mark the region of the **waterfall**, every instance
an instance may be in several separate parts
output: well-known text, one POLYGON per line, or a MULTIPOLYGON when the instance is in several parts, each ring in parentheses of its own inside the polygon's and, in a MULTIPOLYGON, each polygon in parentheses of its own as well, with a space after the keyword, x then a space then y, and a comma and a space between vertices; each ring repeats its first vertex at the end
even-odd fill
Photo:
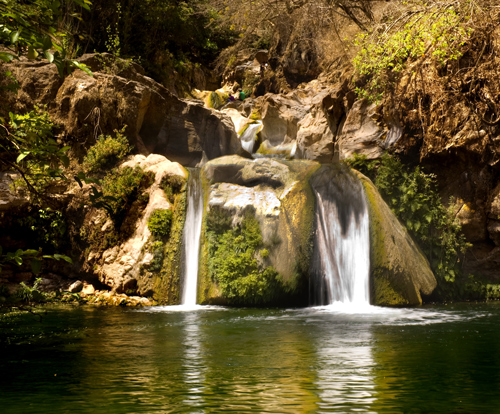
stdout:
POLYGON ((315 305, 325 305, 337 302, 348 303, 358 305, 369 305, 369 274, 370 266, 369 253, 369 225, 367 204, 362 186, 358 179, 344 166, 336 165, 322 168, 312 181, 312 185, 316 200, 316 209, 315 213, 316 227, 313 255, 311 266, 311 275, 310 304, 315 305))
POLYGON ((202 185, 200 177, 200 169, 189 169, 189 175, 187 187, 187 208, 186 217, 183 235, 183 249, 182 253, 183 257, 183 280, 182 305, 192 306, 196 305, 197 293, 198 265, 200 243, 200 239, 203 211, 203 194, 202 185))
POLYGON ((253 149, 255 144, 255 138, 261 127, 262 122, 258 121, 255 123, 249 124, 245 130, 240 136, 241 144, 243 149, 244 149, 251 154, 253 153, 253 149))

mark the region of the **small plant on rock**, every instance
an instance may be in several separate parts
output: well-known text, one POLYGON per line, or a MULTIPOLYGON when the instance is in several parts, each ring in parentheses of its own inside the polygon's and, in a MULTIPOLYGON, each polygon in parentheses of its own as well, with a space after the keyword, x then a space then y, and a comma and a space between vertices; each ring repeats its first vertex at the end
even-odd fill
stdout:
POLYGON ((108 135, 102 135, 98 137, 96 144, 89 149, 83 163, 84 170, 88 173, 91 172, 97 172, 114 166, 126 156, 132 149, 126 137, 123 135, 126 127, 124 127, 120 130, 115 130, 115 137, 108 135))
POLYGON ((172 219, 172 210, 166 210, 158 209, 153 211, 147 223, 149 229, 154 236, 158 238, 167 238, 170 234, 171 225, 172 219))

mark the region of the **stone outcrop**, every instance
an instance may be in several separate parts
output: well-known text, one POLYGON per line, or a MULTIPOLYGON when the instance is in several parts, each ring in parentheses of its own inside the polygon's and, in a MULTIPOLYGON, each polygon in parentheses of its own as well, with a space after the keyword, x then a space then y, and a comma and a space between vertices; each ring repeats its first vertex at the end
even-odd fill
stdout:
POLYGON ((13 191, 12 187, 13 183, 22 177, 18 174, 10 172, 0 172, 0 211, 6 211, 14 209, 18 209, 24 207, 28 204, 28 198, 23 194, 17 194, 13 191))
POLYGON ((427 259, 394 214, 386 204, 371 181, 360 173, 357 173, 363 184, 369 202, 371 251, 370 257, 371 265, 371 300, 374 305, 393 306, 416 305, 422 304, 422 294, 430 295, 437 286, 437 282, 431 270, 427 259))
MULTIPOLYGON (((142 155, 137 155, 130 160, 122 164, 120 168, 139 166, 145 171, 155 173, 155 181, 149 189, 149 200, 147 206, 142 212, 135 225, 135 230, 130 238, 123 243, 107 250, 102 253, 102 265, 98 265, 96 271, 102 284, 110 287, 113 291, 124 292, 135 289, 140 295, 149 296, 154 295, 154 279, 147 273, 141 271, 141 266, 146 266, 150 264, 154 257, 147 247, 147 243, 151 241, 151 233, 147 225, 148 219, 156 209, 165 210, 173 208, 165 196, 160 184, 164 177, 174 175, 187 179, 187 172, 180 164, 173 162, 158 154, 153 154, 146 157, 142 155)), ((106 226, 111 223, 105 223, 101 231, 106 231, 106 226)), ((88 256, 93 256, 92 251, 88 256)))
MULTIPOLYGON (((80 70, 75 71, 63 80, 58 76, 56 66, 47 63, 23 61, 15 64, 4 64, 5 69, 11 71, 19 82, 20 89, 17 95, 12 94, 9 98, 9 103, 12 110, 22 113, 32 108, 34 104, 46 105, 53 121, 63 126, 65 134, 86 145, 91 144, 98 134, 110 134, 115 130, 127 126, 125 133, 141 154, 155 153, 163 155, 186 166, 193 166, 203 161, 224 155, 241 153, 241 145, 228 117, 222 113, 205 107, 199 102, 179 99, 161 85, 143 75, 138 65, 130 64, 117 75, 100 72, 95 72, 93 78, 80 70)), ((81 60, 92 68, 103 69, 94 55, 85 55, 81 60)))
MULTIPOLYGON (((308 178, 320 165, 309 161, 297 162, 278 161, 271 159, 248 160, 235 156, 229 156, 210 161, 202 168, 202 177, 206 184, 207 198, 206 203, 208 215, 212 209, 222 210, 231 220, 233 226, 237 226, 248 209, 253 212, 260 225, 264 245, 268 251, 268 256, 260 258, 265 266, 272 266, 279 274, 283 284, 292 297, 305 294, 301 288, 307 277, 314 212, 314 197, 308 183, 308 178)), ((210 279, 208 268, 210 259, 206 243, 202 243, 202 255, 199 284, 199 303, 225 303, 217 285, 210 279)), ((202 233, 202 240, 208 236, 202 233)))
POLYGON ((388 149, 393 147, 401 137, 403 132, 402 128, 399 122, 396 118, 385 118, 379 112, 381 108, 376 104, 371 104, 365 100, 357 100, 349 111, 344 122, 340 136, 338 138, 340 154, 341 159, 351 158, 354 153, 367 156, 368 159, 375 159, 379 157, 388 149))
POLYGON ((347 82, 332 84, 323 79, 312 81, 285 95, 268 94, 255 100, 255 106, 261 115, 263 124, 261 135, 266 152, 272 152, 272 148, 280 148, 291 143, 297 144, 294 158, 314 160, 323 163, 330 163, 337 160, 351 157, 353 153, 363 154, 370 158, 377 158, 386 150, 394 147, 402 136, 402 128, 396 117, 379 114, 381 107, 363 100, 355 101, 355 95, 349 88, 347 82))

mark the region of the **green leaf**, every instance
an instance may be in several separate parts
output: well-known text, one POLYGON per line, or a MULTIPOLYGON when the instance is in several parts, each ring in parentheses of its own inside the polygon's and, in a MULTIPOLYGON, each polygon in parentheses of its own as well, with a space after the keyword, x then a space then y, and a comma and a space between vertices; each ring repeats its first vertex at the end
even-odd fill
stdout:
POLYGON ((92 72, 88 66, 75 60, 73 60, 69 62, 71 62, 71 65, 83 71, 88 74, 88 75, 93 77, 93 73, 92 72))
POLYGON ((28 49, 28 59, 34 60, 35 59, 38 57, 38 52, 31 46, 29 46, 28 49))
POLYGON ((15 44, 18 41, 20 33, 21 32, 17 31, 15 32, 11 32, 10 37, 10 39, 11 43, 15 44))
POLYGON ((36 259, 32 259, 31 262, 31 268, 33 273, 35 274, 39 274, 41 270, 42 264, 42 263, 40 260, 36 259))
POLYGON ((43 41, 42 39, 43 49, 45 51, 52 48, 53 46, 51 38, 48 36, 44 36, 43 41))
POLYGON ((16 56, 10 53, 4 52, 0 52, 0 60, 4 61, 4 62, 8 63, 14 59, 15 57, 16 56))
POLYGON ((23 152, 17 157, 16 162, 17 163, 19 163, 26 157, 30 154, 30 151, 26 151, 24 152, 23 152))
POLYGON ((44 51, 44 56, 45 56, 49 63, 53 63, 54 59, 54 55, 50 52, 47 50, 44 51))
POLYGON ((24 251, 24 255, 26 256, 27 255, 34 256, 38 255, 38 250, 30 249, 28 249, 24 251))

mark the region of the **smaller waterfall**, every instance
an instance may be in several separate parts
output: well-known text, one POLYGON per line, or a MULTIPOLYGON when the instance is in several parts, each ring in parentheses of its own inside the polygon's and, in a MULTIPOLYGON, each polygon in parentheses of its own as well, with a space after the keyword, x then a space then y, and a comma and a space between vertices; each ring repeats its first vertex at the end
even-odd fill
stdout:
POLYGON ((245 130, 240 136, 241 144, 243 149, 244 149, 252 155, 253 151, 256 139, 256 135, 259 131, 262 125, 262 122, 258 121, 255 123, 249 124, 245 130))
POLYGON ((369 224, 366 200, 362 186, 358 179, 346 169, 339 167, 323 167, 322 171, 312 182, 316 200, 316 229, 312 264, 311 269, 312 285, 310 301, 312 305, 326 305, 338 302, 347 303, 365 306, 369 305, 369 272, 370 268, 369 249, 369 224))
POLYGON ((203 192, 199 169, 189 169, 189 175, 187 187, 187 208, 186 217, 183 235, 183 249, 182 253, 183 257, 183 280, 182 305, 192 306, 196 305, 197 292, 198 267, 200 243, 200 239, 203 211, 203 192))

